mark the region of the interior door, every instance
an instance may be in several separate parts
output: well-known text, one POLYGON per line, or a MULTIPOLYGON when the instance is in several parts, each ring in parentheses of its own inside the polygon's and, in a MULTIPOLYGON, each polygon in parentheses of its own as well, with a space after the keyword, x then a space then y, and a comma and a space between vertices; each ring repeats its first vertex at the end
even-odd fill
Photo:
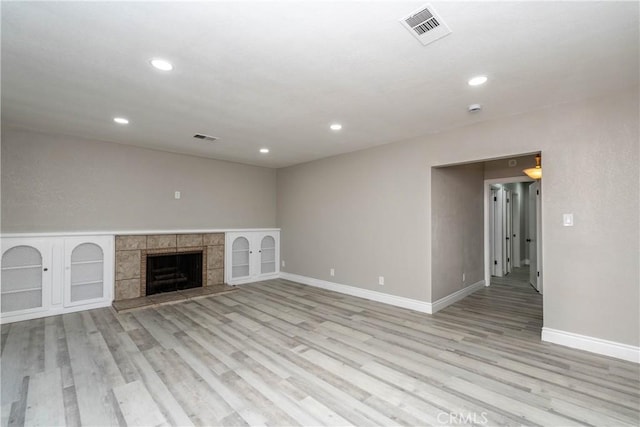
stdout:
POLYGON ((490 205, 492 208, 491 237, 492 235, 492 275, 500 277, 503 277, 504 243, 504 226, 503 221, 504 215, 503 192, 502 188, 492 188, 491 193, 492 199, 490 205))
POLYGON ((513 192, 511 196, 512 220, 511 245, 513 249, 512 254, 511 263, 513 267, 520 267, 521 254, 520 251, 521 238, 520 223, 521 214, 520 207, 520 200, 521 194, 517 192, 513 192))
POLYGON ((529 207, 527 238, 526 240, 529 246, 530 270, 530 283, 534 288, 538 289, 538 265, 537 261, 538 255, 537 240, 537 228, 538 208, 539 186, 538 182, 534 182, 529 185, 529 207))
POLYGON ((512 214, 511 203, 512 191, 504 188, 504 238, 504 258, 505 256, 503 273, 506 275, 512 271, 512 241, 511 237, 512 231, 512 214))
POLYGON ((542 294, 543 290, 543 276, 542 253, 542 225, 541 218, 542 220, 541 201, 542 201, 541 196, 542 189, 539 181, 538 180, 536 190, 536 214, 535 218, 536 222, 536 252, 537 278, 536 287, 538 291, 542 294))

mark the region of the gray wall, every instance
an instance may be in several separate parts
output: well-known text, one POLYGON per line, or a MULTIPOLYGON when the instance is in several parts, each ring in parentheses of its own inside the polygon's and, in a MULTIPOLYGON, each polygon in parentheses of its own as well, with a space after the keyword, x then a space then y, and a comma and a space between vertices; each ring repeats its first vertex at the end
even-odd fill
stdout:
POLYGON ((496 179, 523 176, 527 176, 522 170, 536 166, 535 158, 535 154, 532 155, 518 156, 484 162, 484 179, 496 179), (509 166, 509 160, 516 160, 516 166, 509 166))
POLYGON ((484 223, 483 219, 484 201, 484 166, 481 162, 472 164, 431 169, 431 201, 432 213, 431 217, 432 245, 431 300, 435 301, 468 286, 484 279, 484 223), (466 278, 463 283, 463 272, 466 278))
POLYGON ((282 257, 287 263, 285 271, 432 302, 431 275, 431 167, 499 158, 541 151, 543 159, 542 204, 544 283, 544 323, 547 327, 634 345, 640 345, 639 238, 639 175, 638 90, 637 86, 623 93, 485 122, 402 143, 397 143, 278 170, 278 226, 282 227, 282 257), (562 227, 562 213, 574 213, 575 227, 562 227), (388 286, 375 285, 378 274, 388 276, 388 286), (328 277, 330 266, 336 267, 336 277, 328 277))
POLYGON ((2 130, 2 232, 83 231, 149 229, 273 227, 276 222, 276 170, 108 143, 16 130, 2 130), (182 192, 181 200, 173 199, 176 189, 182 192))
POLYGON ((425 219, 428 214, 429 196, 424 183, 428 182, 428 171, 422 158, 414 156, 415 146, 407 144, 392 144, 278 170, 278 223, 287 227, 281 231, 281 257, 286 263, 285 271, 339 283, 426 301, 430 290, 425 286, 429 271, 425 263, 428 253, 429 226, 425 219), (385 276, 385 286, 378 285, 378 276, 385 276), (335 268, 335 277, 330 277, 329 268, 335 268))

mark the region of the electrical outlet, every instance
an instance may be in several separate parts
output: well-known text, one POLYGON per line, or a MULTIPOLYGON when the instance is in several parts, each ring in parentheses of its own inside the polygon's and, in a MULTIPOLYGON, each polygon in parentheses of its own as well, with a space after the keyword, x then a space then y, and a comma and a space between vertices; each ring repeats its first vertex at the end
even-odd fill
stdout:
POLYGON ((284 267, 285 267, 285 262, 283 259, 281 262, 281 266, 284 267))
POLYGON ((335 276, 335 272, 334 268, 331 268, 330 271, 330 276, 335 276))
POLYGON ((175 199, 180 199, 181 197, 181 192, 179 191, 175 191, 174 196, 175 199))
POLYGON ((462 281, 465 282, 466 276, 464 272, 463 271, 462 277, 462 281))
POLYGON ((383 276, 379 276, 378 281, 379 285, 383 286, 384 284, 384 278, 383 276))

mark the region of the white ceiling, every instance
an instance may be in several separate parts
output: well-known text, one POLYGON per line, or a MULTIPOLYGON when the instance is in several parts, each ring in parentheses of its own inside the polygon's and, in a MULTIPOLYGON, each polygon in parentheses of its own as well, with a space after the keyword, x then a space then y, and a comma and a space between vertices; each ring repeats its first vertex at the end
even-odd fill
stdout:
POLYGON ((425 47, 397 21, 426 2, 377 1, 365 2, 232 2, 2 2, 2 125, 110 141, 270 167, 280 167, 419 136, 490 119, 638 86, 639 2, 431 2, 453 33, 425 47), (165 74, 149 67, 148 59, 159 56, 173 61, 175 71, 165 74), (482 87, 469 87, 465 81, 476 74, 486 74, 490 81, 482 87), (191 138, 197 132, 222 138, 212 143, 191 138), (465 110, 470 103, 482 103, 483 111, 472 115, 465 110), (128 117, 131 124, 123 126, 112 123, 115 116, 128 117), (327 128, 331 122, 343 123, 343 131, 333 132, 327 128), (268 155, 257 153, 260 146, 272 149, 268 155))

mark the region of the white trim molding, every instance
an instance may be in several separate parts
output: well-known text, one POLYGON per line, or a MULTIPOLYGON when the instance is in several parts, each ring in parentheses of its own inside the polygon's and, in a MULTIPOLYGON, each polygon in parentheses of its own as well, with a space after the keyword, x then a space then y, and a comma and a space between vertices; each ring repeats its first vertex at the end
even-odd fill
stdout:
POLYGON ((543 327, 542 330, 542 341, 548 342, 612 357, 636 363, 640 363, 640 347, 633 346, 625 344, 559 330, 543 327))
POLYGON ((466 297, 480 289, 485 288, 485 281, 481 280, 471 285, 465 287, 432 303, 431 302, 432 309, 432 313, 435 313, 460 300, 466 297))
POLYGON ((57 307, 39 310, 37 312, 13 314, 5 315, 0 319, 0 324, 4 325, 15 322, 43 318, 82 311, 100 308, 109 307, 112 305, 113 301, 107 301, 105 302, 100 302, 81 305, 68 307, 57 307))
POLYGON ((380 302, 391 305, 409 309, 428 314, 432 314, 432 304, 427 302, 369 290, 347 285, 340 284, 313 278, 285 272, 280 272, 280 278, 311 286, 349 295, 380 302))
POLYGON ((313 278, 285 272, 280 272, 280 278, 311 286, 349 295, 371 300, 420 312, 428 314, 433 314, 458 301, 478 290, 484 287, 484 280, 477 282, 443 298, 433 303, 379 292, 313 278))
POLYGON ((240 232, 261 232, 280 231, 280 228, 265 228, 243 229, 230 229, 171 229, 149 230, 115 230, 109 231, 105 230, 97 231, 71 231, 67 232, 63 231, 57 232, 30 232, 4 233, 0 234, 0 238, 15 238, 38 237, 57 237, 80 236, 85 236, 89 235, 93 236, 108 235, 147 235, 170 234, 194 234, 240 232))

